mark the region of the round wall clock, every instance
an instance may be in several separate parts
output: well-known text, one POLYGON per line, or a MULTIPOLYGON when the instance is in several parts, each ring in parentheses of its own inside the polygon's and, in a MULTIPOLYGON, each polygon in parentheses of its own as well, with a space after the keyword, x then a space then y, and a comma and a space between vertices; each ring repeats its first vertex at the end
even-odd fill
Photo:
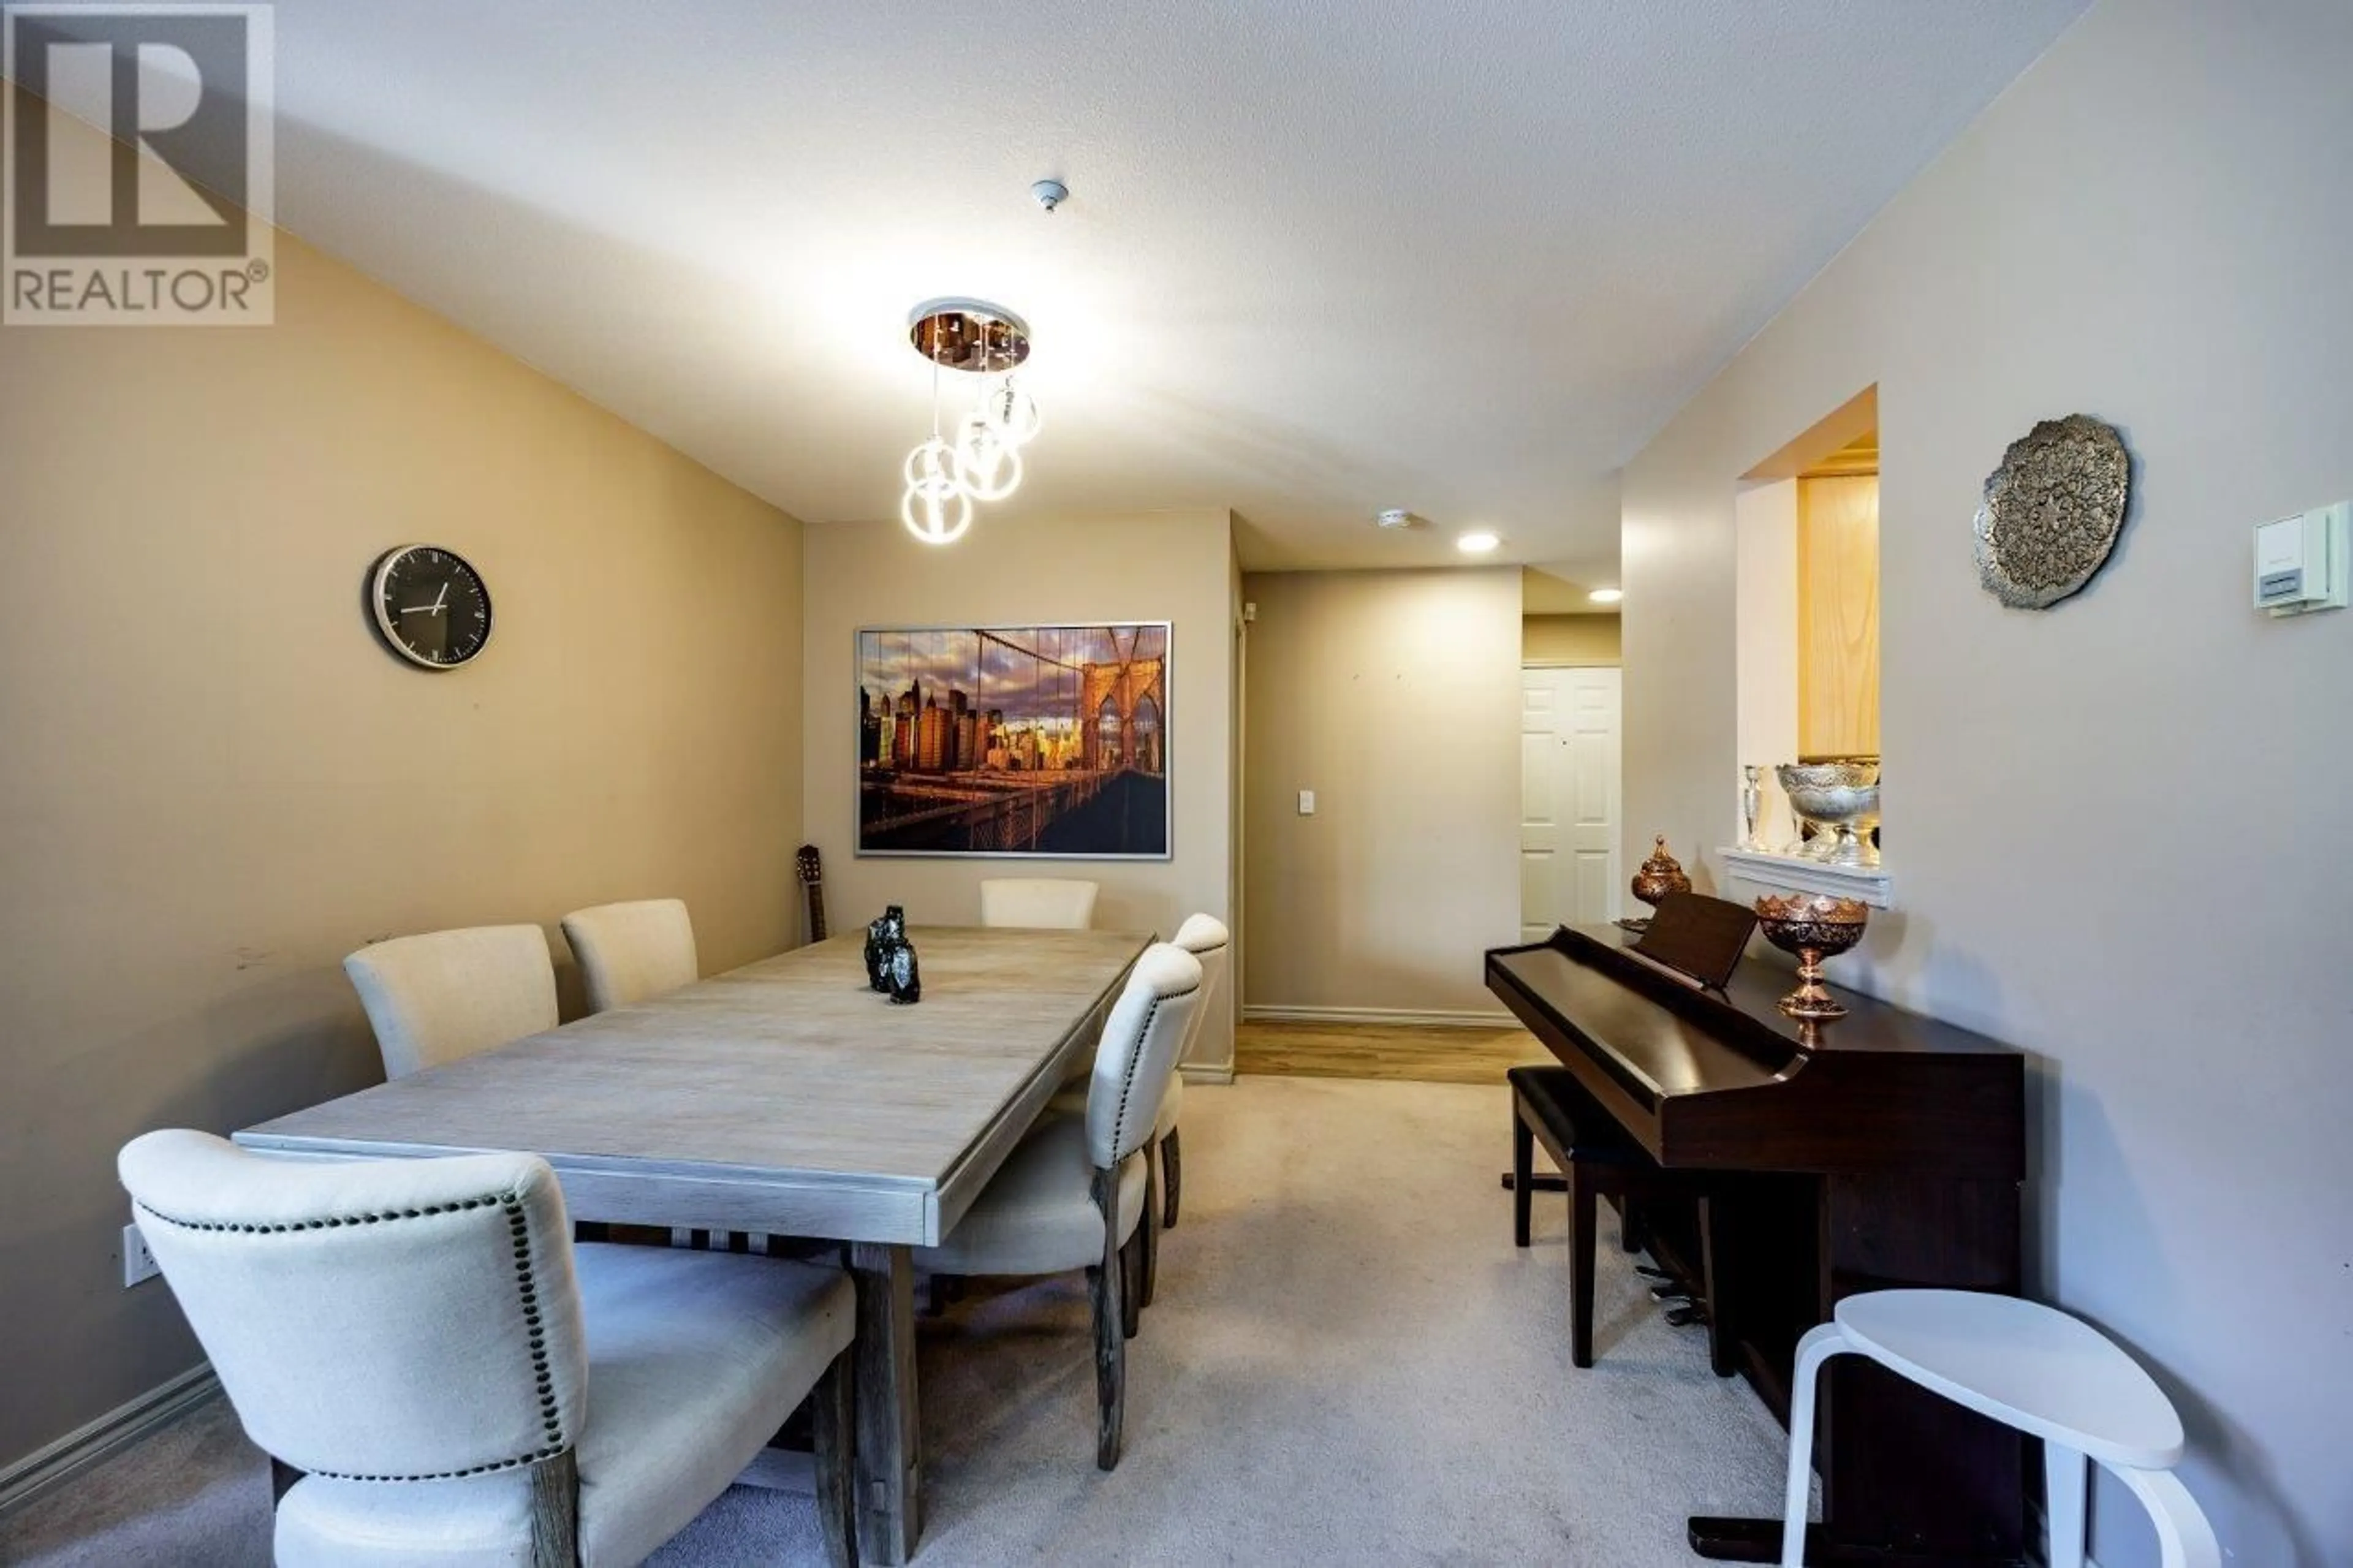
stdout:
POLYGON ((412 544, 396 548, 378 559, 370 571, 368 595, 375 626, 392 651, 413 664, 427 669, 450 669, 470 661, 484 648, 491 630, 491 603, 484 582, 472 564, 442 546, 412 544))
POLYGON ((2001 466, 1988 478, 1974 524, 1977 560, 1983 586, 2008 605, 2042 609, 2080 591, 2110 556, 2125 519, 2130 478, 2130 459, 2118 432, 2100 420, 2080 414, 2037 423, 2029 434, 2009 446, 2001 466))

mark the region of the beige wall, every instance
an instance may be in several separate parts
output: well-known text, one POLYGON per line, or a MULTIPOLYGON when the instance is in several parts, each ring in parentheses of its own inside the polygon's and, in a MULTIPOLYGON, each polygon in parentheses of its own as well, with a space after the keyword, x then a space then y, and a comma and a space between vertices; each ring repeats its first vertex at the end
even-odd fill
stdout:
POLYGON ((1248 639, 1246 814, 1246 1005, 1250 1008, 1496 1013, 1498 1005, 1482 985, 1482 950, 1517 940, 1521 620, 1517 568, 1451 571, 1251 574, 1243 591, 1258 608, 1248 639), (1299 790, 1316 792, 1315 815, 1297 815, 1299 790))
POLYGON ((338 963, 348 950, 391 934, 481 921, 541 921, 596 900, 675 893, 691 904, 706 969, 744 963, 791 941, 791 858, 800 823, 799 525, 560 387, 302 245, 280 237, 278 325, 261 330, 0 330, 0 693, 8 737, 0 750, 0 1317, 10 1360, 0 1414, 2 1465, 190 1367, 199 1357, 163 1283, 122 1289, 115 1248, 128 1206, 112 1176, 115 1148, 142 1130, 183 1124, 223 1132, 380 1079, 372 1037, 338 963), (495 602, 494 637, 474 666, 436 674, 396 664, 363 620, 363 574, 382 549, 417 539, 450 544, 483 571, 495 602))
MULTIPOLYGON (((978 919, 978 881, 988 876, 1075 876, 1100 882, 1099 926, 1172 933, 1187 914, 1201 910, 1227 919, 1230 907, 1233 623, 1230 514, 1220 509, 1120 516, 1022 520, 986 512, 955 545, 925 546, 895 523, 817 524, 806 529, 805 702, 808 721, 804 776, 807 835, 824 855, 828 908, 842 927, 863 923, 896 901, 915 923, 972 923, 978 919), (1165 861, 855 858, 857 700, 854 636, 860 627, 1019 625, 1161 620, 1172 623, 1169 760, 1174 858, 1165 861)), ((1204 1039, 1202 1051, 1222 1054, 1223 1043, 1204 1039)))
POLYGON ((1786 845, 1799 831, 1772 765, 1799 756, 1798 479, 1742 486, 1736 503, 1736 605, 1737 756, 1743 765, 1760 765, 1758 837, 1767 846, 1786 845))
MULTIPOLYGON (((1843 977, 2027 1047, 2036 1085, 2031 1271, 2042 1293, 2110 1330, 2149 1362, 2185 1411, 2192 1449, 2184 1472, 2237 1563, 2313 1565, 2353 1562, 2353 976, 2342 952, 2352 912, 2352 613, 2272 622, 2248 608, 2251 525, 2353 494, 2353 304, 2342 259, 2353 251, 2353 120, 2343 89, 2353 15, 2339 0, 2105 0, 2076 26, 1629 466, 1624 485, 1629 832, 1722 845, 1736 826, 1733 508, 1736 477, 1865 386, 1880 386, 1885 849, 1899 908, 1876 921, 1866 960, 1833 964, 1843 977), (1985 475, 2033 421, 2082 409, 2117 423, 2137 458, 2134 513, 2113 561, 2084 595, 2044 613, 2006 609, 1978 587, 1969 521, 1985 475)), ((2108 1568, 2154 1561, 2128 1504, 2107 1510, 2098 1554, 2108 1568)))
POLYGON ((1563 614, 1525 616, 1522 622, 1522 656, 1524 662, 1584 666, 1615 666, 1621 662, 1620 616, 1617 615, 1563 614))

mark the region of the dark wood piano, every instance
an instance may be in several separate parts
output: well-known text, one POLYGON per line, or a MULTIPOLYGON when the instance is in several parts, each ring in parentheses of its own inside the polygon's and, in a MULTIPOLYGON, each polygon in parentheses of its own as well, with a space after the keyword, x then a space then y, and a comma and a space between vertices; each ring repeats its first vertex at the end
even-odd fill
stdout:
MULTIPOLYGON (((1741 1371, 1786 1423, 1795 1341, 1846 1295, 1890 1287, 1927 1286, 2015 1292, 2021 1285, 2021 1207, 2024 1164, 2024 1056, 1987 1037, 1846 992, 1850 1016, 1827 1026, 1800 1026, 1775 1005, 1794 982, 1788 971, 1746 959, 1723 991, 1707 991, 1627 951, 1633 938, 1605 927, 1560 929, 1547 942, 1490 951, 1487 984, 1663 1167, 1718 1173, 1700 1210, 1680 1226, 1644 1219, 1667 1249, 1705 1250, 1717 1265, 1708 1306, 1741 1371)), ((1824 1479, 1826 1517, 1809 1542, 1809 1563, 1989 1564, 2023 1560, 2023 1439, 2007 1428, 1944 1402, 1860 1357, 1839 1357, 1827 1370, 1817 1460, 1824 1479)), ((1779 1521, 1694 1517, 1689 1528, 1693 1549, 1718 1561, 1778 1562, 1779 1521)))

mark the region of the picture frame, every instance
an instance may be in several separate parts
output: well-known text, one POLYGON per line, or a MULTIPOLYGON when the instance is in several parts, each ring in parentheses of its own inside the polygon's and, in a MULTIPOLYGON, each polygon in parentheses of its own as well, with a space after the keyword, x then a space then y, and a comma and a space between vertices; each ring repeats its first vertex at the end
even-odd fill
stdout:
POLYGON ((1164 619, 955 626, 865 626, 855 632, 853 664, 857 698, 858 857, 1165 861, 1173 858, 1173 795, 1169 787, 1173 625, 1164 619))

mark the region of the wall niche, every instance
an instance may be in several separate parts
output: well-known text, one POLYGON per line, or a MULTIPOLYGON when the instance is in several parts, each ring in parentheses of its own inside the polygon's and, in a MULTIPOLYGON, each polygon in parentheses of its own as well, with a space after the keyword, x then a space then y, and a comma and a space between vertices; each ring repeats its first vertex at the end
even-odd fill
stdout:
MULTIPOLYGON (((1736 500, 1736 718, 1739 759, 1762 770, 1757 854, 1749 850, 1726 868, 1737 878, 1762 885, 1808 887, 1820 879, 1796 863, 1771 863, 1801 848, 1805 833, 1774 777, 1775 765, 1788 762, 1880 761, 1879 445, 1875 387, 1863 391, 1743 477, 1736 500)), ((1884 873, 1870 873, 1870 887, 1847 888, 1850 871, 1824 868, 1836 889, 1884 901, 1884 873)), ((1733 780, 1731 829, 1724 842, 1742 852, 1745 828, 1733 780)))

